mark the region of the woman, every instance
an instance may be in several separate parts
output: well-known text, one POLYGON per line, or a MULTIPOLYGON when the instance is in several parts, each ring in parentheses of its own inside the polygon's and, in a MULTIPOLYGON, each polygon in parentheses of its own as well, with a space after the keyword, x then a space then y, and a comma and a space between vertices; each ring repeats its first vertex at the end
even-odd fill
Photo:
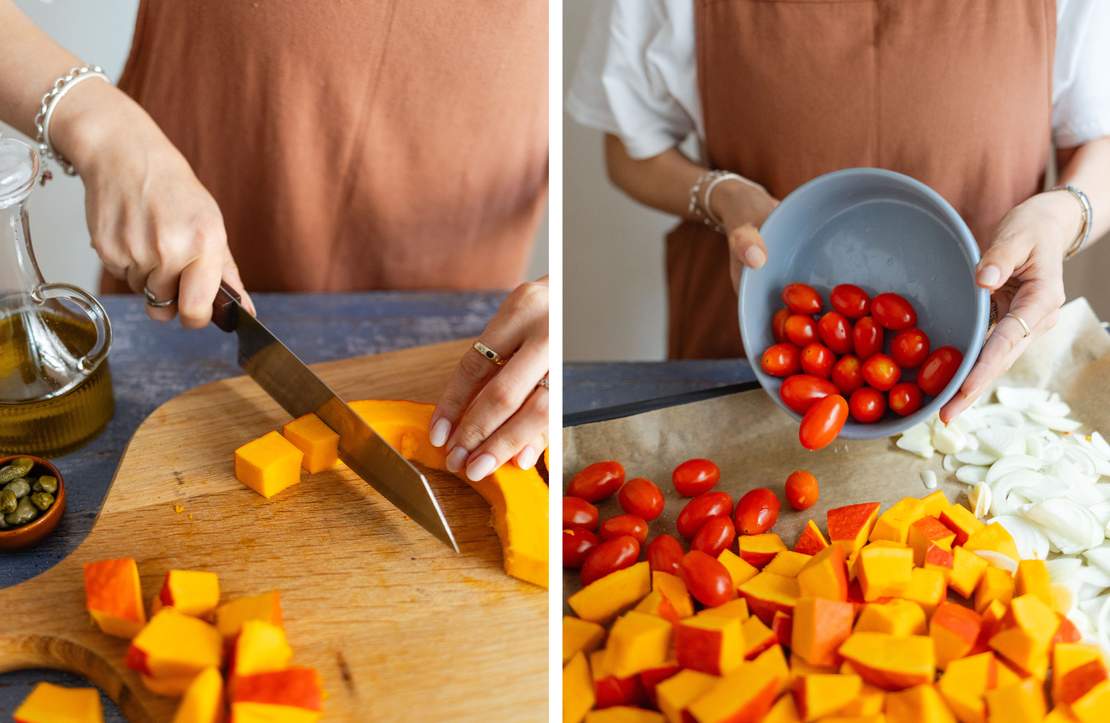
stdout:
MULTIPOLYGON (((546 3, 428 1, 413 4, 383 0, 325 4, 278 0, 262 4, 207 0, 140 3, 131 53, 118 89, 87 67, 72 75, 83 63, 45 36, 8 0, 0 2, 0 118, 39 140, 74 168, 85 184, 88 222, 93 245, 104 265, 104 290, 146 293, 150 317, 166 322, 178 315, 188 329, 205 326, 221 279, 238 289, 249 309, 251 291, 340 291, 378 289, 504 289, 519 284, 544 203, 547 171, 546 3), (50 109, 48 130, 35 127, 36 113, 50 109)), ((449 450, 449 467, 478 480, 509 459, 530 468, 546 446, 547 284, 544 278, 516 289, 480 338, 496 356, 468 350, 435 413, 431 440, 449 450)))
POLYGON ((781 198, 806 180, 841 167, 878 166, 906 173, 936 188, 961 213, 984 249, 976 281, 992 293, 999 321, 962 388, 941 412, 947 422, 962 411, 1021 355, 1032 337, 1052 327, 1064 298, 1062 263, 1110 228, 1110 87, 1101 74, 1110 63, 1110 6, 1088 0, 960 0, 956 2, 804 2, 733 0, 613 0, 599 11, 566 104, 576 120, 606 132, 606 157, 611 180, 635 199, 685 219, 667 238, 670 356, 675 357, 726 357, 741 354, 736 317, 736 286, 740 267, 761 268, 770 252, 756 230, 781 198), (1042 191, 1052 138, 1055 142, 1060 183, 1078 190, 1042 191), (692 160, 677 148, 690 134, 698 137, 702 157, 692 160), (735 172, 713 186, 709 168, 735 172), (1092 223, 1084 224, 1084 192, 1094 210, 1092 223))

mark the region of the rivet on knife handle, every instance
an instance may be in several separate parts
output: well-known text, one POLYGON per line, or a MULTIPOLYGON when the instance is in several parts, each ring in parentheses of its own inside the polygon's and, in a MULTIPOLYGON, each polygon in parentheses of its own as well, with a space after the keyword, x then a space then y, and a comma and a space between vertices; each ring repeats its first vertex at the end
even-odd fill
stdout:
POLYGON ((225 282, 221 281, 220 287, 213 303, 212 321, 217 327, 226 332, 235 331, 237 318, 234 312, 235 305, 241 302, 241 298, 237 291, 225 282))

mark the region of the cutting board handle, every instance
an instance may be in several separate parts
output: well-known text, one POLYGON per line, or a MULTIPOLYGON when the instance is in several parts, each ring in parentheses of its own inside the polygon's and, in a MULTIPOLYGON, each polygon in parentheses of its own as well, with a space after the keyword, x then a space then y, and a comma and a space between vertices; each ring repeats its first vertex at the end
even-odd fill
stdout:
POLYGON ((212 321, 217 327, 226 332, 234 332, 236 325, 236 316, 233 308, 241 302, 241 298, 237 291, 222 280, 218 292, 213 303, 212 321))

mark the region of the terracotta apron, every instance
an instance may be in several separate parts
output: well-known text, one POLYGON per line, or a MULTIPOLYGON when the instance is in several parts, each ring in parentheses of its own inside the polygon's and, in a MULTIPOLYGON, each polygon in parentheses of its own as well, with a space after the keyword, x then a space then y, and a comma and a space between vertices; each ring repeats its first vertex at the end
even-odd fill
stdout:
POLYGON ((142 0, 131 52, 120 86, 147 110, 189 161, 222 210, 231 247, 249 291, 333 291, 372 289, 504 289, 520 282, 544 205, 547 177, 547 3, 540 0, 338 0, 311 3, 301 0, 142 0))
MULTIPOLYGON (((810 178, 844 167, 873 166, 903 172, 933 187, 958 210, 982 245, 1008 209, 1040 190, 1050 148, 1051 89, 1056 17, 1054 0, 695 0, 699 85, 705 120, 705 149, 710 167, 731 170, 762 184, 779 200, 810 178)), ((728 250, 724 238, 699 224, 683 223, 668 235, 666 253, 669 301, 669 355, 673 358, 713 358, 741 356, 736 297, 728 272, 728 250)))

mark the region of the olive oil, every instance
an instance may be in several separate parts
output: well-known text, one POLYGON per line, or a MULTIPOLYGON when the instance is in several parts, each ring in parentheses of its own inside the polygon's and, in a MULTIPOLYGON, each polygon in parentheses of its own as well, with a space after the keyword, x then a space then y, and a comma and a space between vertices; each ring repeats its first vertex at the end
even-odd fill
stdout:
POLYGON ((74 363, 94 345, 97 332, 92 323, 80 317, 21 305, 22 309, 5 309, 0 320, 0 454, 26 453, 48 456, 71 450, 100 431, 110 419, 114 410, 111 380, 107 359, 103 361, 89 374, 73 368, 74 363))

